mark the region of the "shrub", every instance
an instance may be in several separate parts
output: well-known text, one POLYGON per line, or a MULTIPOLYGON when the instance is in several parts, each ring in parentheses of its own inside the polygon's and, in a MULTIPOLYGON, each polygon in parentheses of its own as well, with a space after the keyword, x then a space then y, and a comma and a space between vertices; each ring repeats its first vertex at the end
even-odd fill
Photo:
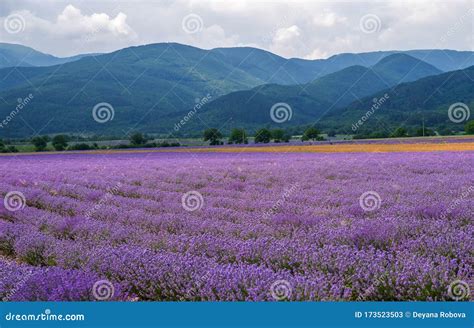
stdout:
POLYGON ((425 129, 421 128, 417 130, 416 133, 417 136, 434 136, 435 134, 435 132, 434 131, 430 129, 425 129))
POLYGON ((391 137, 398 138, 403 137, 407 137, 408 135, 407 130, 404 128, 402 127, 398 127, 391 135, 391 137))
POLYGON ((268 143, 271 141, 272 135, 272 134, 268 129, 262 128, 256 132, 255 139, 255 143, 268 143))
MULTIPOLYGON (((12 296, 11 301, 95 301, 93 286, 99 281, 104 279, 93 272, 83 272, 76 270, 70 270, 59 268, 49 268, 46 270, 42 270, 35 273, 29 277, 27 283, 22 284, 18 290, 12 296)), ((110 295, 110 300, 123 300, 127 298, 121 291, 120 284, 114 283, 113 286, 114 295, 110 295)))
POLYGON ((56 135, 52 140, 52 144, 55 150, 58 151, 62 151, 66 149, 68 145, 68 139, 66 136, 62 135, 56 135))
POLYGON ((302 137, 302 141, 313 140, 313 141, 317 140, 317 139, 319 135, 319 131, 314 127, 311 127, 306 130, 305 131, 302 137))
POLYGON ((274 129, 276 130, 272 130, 271 135, 272 133, 272 138, 273 138, 275 142, 279 142, 283 141, 283 140, 285 136, 285 131, 281 129, 274 129))
POLYGON ((31 139, 31 140, 37 152, 43 151, 46 149, 47 145, 47 140, 50 138, 44 137, 40 137, 38 136, 31 139))
POLYGON ((80 143, 73 145, 69 146, 68 150, 91 150, 92 148, 91 146, 85 143, 80 143))
POLYGON ((466 134, 474 134, 474 120, 472 120, 467 123, 466 122, 465 129, 466 134))
POLYGON ((55 261, 54 257, 51 252, 50 246, 54 244, 54 239, 41 234, 42 233, 33 233, 24 236, 15 242, 15 253, 18 254, 19 258, 31 265, 36 266, 51 266, 55 265, 55 261))
POLYGON ((210 145, 220 145, 222 144, 221 140, 223 136, 222 135, 222 134, 218 129, 214 128, 208 128, 210 129, 206 129, 203 134, 203 140, 205 141, 209 141, 210 143, 210 145))
POLYGON ((234 144, 232 143, 239 144, 247 144, 248 142, 247 135, 245 130, 240 128, 234 128, 231 132, 231 134, 228 141, 229 144, 234 144))
POLYGON ((132 134, 130 137, 130 143, 134 146, 138 146, 146 144, 147 138, 144 137, 142 133, 137 133, 139 132, 132 134))

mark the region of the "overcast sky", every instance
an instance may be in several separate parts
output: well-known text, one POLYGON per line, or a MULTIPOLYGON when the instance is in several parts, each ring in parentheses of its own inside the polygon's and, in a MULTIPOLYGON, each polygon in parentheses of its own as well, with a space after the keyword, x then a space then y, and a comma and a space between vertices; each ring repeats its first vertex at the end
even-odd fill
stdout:
POLYGON ((203 0, 131 0, 127 1, 47 0, 0 0, 0 41, 23 44, 53 55, 64 56, 93 52, 108 52, 128 46, 170 41, 194 45, 203 48, 242 46, 252 46, 265 49, 286 57, 296 57, 312 59, 323 58, 342 52, 362 52, 378 50, 397 50, 437 48, 463 50, 474 50, 474 1, 468 0, 432 1, 333 1, 327 2, 315 1, 203 0))

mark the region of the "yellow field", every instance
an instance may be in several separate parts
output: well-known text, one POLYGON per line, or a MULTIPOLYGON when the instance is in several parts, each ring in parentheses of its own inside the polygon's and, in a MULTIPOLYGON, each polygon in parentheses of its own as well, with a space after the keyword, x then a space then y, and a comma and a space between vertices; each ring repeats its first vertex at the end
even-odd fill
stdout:
POLYGON ((343 153, 352 152, 356 153, 361 152, 373 153, 392 152, 425 152, 448 151, 474 151, 474 142, 462 142, 456 143, 415 143, 411 144, 405 143, 383 144, 357 144, 309 145, 290 145, 268 146, 231 146, 205 147, 199 148, 193 147, 171 148, 139 149, 107 150, 74 151, 60 152, 38 152, 30 153, 0 154, 0 156, 13 156, 30 155, 53 154, 75 154, 73 153, 87 154, 133 153, 166 152, 211 152, 234 153, 244 152, 246 153, 257 152, 308 153, 343 153))
MULTIPOLYGON (((474 142, 469 143, 448 143, 406 144, 348 144, 326 145, 307 145, 295 146, 296 145, 281 146, 245 147, 245 146, 228 147, 200 148, 192 149, 193 152, 309 152, 332 153, 357 152, 421 152, 444 151, 474 151, 474 142)), ((191 149, 176 149, 173 151, 190 151, 191 149)))

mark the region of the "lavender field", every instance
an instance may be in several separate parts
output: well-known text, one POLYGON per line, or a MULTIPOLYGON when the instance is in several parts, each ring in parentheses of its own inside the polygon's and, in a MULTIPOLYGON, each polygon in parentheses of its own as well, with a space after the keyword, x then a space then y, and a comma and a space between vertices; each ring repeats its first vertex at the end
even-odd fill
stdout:
POLYGON ((145 300, 166 301, 179 300, 202 301, 364 300, 467 300, 473 276, 474 157, 472 152, 438 152, 434 153, 281 154, 277 153, 168 153, 87 155, 73 154, 0 157, 0 298, 5 301, 58 300, 145 300))

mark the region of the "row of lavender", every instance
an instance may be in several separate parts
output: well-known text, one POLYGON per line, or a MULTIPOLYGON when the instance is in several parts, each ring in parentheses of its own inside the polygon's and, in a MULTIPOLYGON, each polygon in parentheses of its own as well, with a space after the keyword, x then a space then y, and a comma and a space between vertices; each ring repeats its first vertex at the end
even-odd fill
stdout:
POLYGON ((469 285, 473 277, 474 157, 471 152, 445 153, 373 154, 224 154, 169 153, 94 155, 49 155, 0 158, 0 194, 4 199, 0 207, 0 298, 4 300, 358 300, 453 300, 469 299, 469 285))

